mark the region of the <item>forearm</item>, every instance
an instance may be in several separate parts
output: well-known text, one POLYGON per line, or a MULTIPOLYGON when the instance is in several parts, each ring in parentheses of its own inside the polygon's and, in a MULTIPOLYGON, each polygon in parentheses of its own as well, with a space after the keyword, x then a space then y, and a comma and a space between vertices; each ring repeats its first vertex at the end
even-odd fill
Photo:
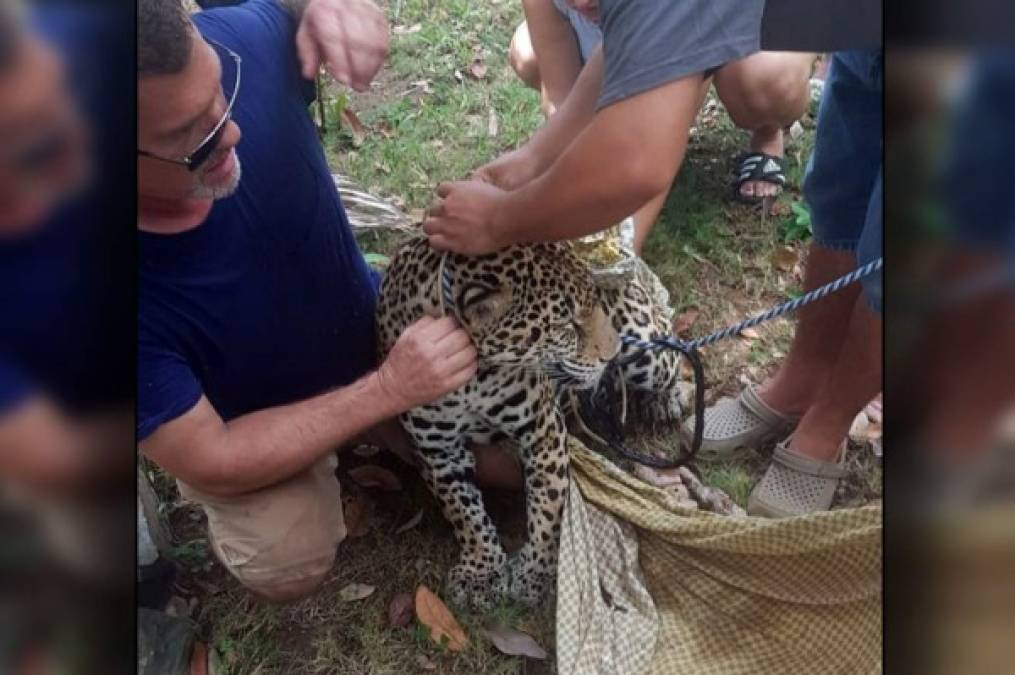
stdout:
POLYGON ((690 126, 695 116, 701 77, 688 77, 606 107, 598 113, 593 121, 541 176, 503 197, 492 227, 502 244, 572 239, 605 229, 631 214, 670 185, 683 158, 690 126))
POLYGON ((212 488, 217 492, 242 493, 258 489, 303 471, 321 458, 381 422, 402 412, 382 390, 374 372, 353 384, 304 401, 253 412, 225 423, 221 449, 221 477, 212 488))
POLYGON ((551 167, 538 178, 506 196, 506 204, 497 223, 497 229, 506 233, 505 244, 571 240, 606 229, 634 212, 652 196, 642 176, 634 166, 637 158, 631 156, 630 146, 619 139, 597 136, 594 126, 581 135, 551 167))

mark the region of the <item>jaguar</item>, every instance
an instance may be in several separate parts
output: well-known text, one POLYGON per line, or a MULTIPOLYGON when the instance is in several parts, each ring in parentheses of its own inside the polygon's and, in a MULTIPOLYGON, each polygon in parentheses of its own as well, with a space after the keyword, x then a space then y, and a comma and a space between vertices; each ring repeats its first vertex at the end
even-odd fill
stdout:
POLYGON ((589 265, 566 243, 523 244, 475 258, 433 250, 423 238, 404 244, 392 258, 380 290, 377 312, 378 346, 383 359, 405 329, 421 317, 451 314, 470 335, 477 349, 479 364, 476 376, 459 389, 431 403, 408 411, 399 418, 416 447, 420 472, 453 529, 461 555, 446 577, 447 596, 452 603, 486 610, 505 595, 531 607, 553 591, 562 512, 568 488, 567 426, 560 394, 564 391, 597 387, 609 362, 619 357, 623 364, 619 373, 632 390, 647 393, 661 415, 671 418, 681 415, 678 354, 670 352, 635 354, 618 338, 622 333, 649 339, 670 329, 645 283, 636 278, 622 284, 600 284, 589 265), (472 445, 504 441, 516 448, 524 474, 526 537, 520 551, 508 557, 477 486, 472 445))

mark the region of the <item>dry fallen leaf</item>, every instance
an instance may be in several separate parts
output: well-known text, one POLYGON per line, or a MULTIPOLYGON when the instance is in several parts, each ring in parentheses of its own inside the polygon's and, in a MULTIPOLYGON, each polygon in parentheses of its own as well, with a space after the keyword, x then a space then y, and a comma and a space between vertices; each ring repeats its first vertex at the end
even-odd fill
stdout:
POLYGON ((409 210, 408 215, 410 219, 414 223, 421 223, 425 218, 427 214, 425 209, 419 208, 409 210))
POLYGON ((476 137, 484 135, 486 133, 484 120, 482 116, 477 114, 478 115, 466 115, 465 120, 468 126, 467 134, 471 137, 476 137))
POLYGON ((395 26, 391 32, 395 35, 406 35, 413 34, 420 31, 422 27, 422 25, 418 23, 408 27, 404 26, 395 26))
POLYGON ((499 123, 495 108, 489 108, 487 134, 491 137, 496 137, 499 132, 499 123))
POLYGON ((209 651, 204 642, 196 641, 193 645, 191 653, 190 672, 193 675, 209 675, 209 651))
POLYGON ((343 514, 348 536, 352 538, 362 537, 368 533, 373 510, 373 502, 368 496, 359 492, 343 495, 342 501, 343 505, 343 514))
POLYGON ((412 529, 420 523, 423 515, 423 509, 420 509, 411 519, 396 529, 395 533, 400 534, 412 529))
POLYGON ((462 73, 458 70, 456 68, 453 73, 455 79, 460 82, 463 82, 463 77, 462 73))
POLYGON ((771 203, 769 211, 770 216, 782 217, 789 216, 791 212, 791 208, 784 201, 776 200, 771 203))
MULTIPOLYGON (((389 122, 382 120, 376 124, 377 131, 385 138, 391 138, 394 134, 394 130, 389 122)), ((392 198, 394 203, 398 207, 397 201, 398 197, 392 198)))
POLYGON ((541 660, 547 657, 546 651, 529 634, 501 625, 494 625, 482 631, 488 637, 497 649, 504 654, 512 656, 523 656, 541 660))
POLYGON ((450 651, 462 651, 469 643, 464 632, 453 615, 443 602, 425 585, 420 585, 417 590, 415 597, 415 611, 417 619, 425 626, 430 629, 430 637, 436 644, 441 644, 444 638, 447 637, 447 646, 450 651))
POLYGON ((435 663, 424 654, 418 654, 415 659, 416 665, 420 668, 427 671, 432 671, 437 668, 437 664, 435 663))
POLYGON ((414 601, 412 595, 408 593, 399 593, 392 598, 388 607, 388 627, 404 627, 408 625, 412 618, 414 601))
POLYGON ((748 327, 742 330, 739 335, 744 338, 751 341, 760 339, 761 337, 760 333, 756 329, 748 327))
POLYGON ((488 71, 488 67, 482 59, 477 57, 471 62, 469 69, 469 73, 477 80, 485 78, 488 71))
POLYGON ((350 131, 352 135, 353 147, 360 147, 365 139, 368 131, 366 126, 362 123, 358 116, 353 110, 346 106, 342 111, 342 122, 350 131))
POLYGON ((700 315, 700 311, 696 309, 689 309, 689 310, 678 315, 674 320, 672 325, 675 334, 680 335, 685 334, 696 322, 700 315))
POLYGON ((397 476, 390 471, 381 467, 374 465, 364 465, 349 470, 348 474, 352 478, 354 482, 362 487, 367 488, 376 487, 389 492, 399 491, 403 488, 401 482, 397 476))
POLYGON ((344 587, 339 592, 339 598, 344 602, 351 602, 361 600, 366 598, 373 594, 377 587, 371 585, 355 583, 351 583, 344 587))
POLYGON ((777 268, 783 271, 791 271, 798 262, 798 254, 796 250, 787 246, 782 246, 775 249, 771 256, 771 262, 777 268))

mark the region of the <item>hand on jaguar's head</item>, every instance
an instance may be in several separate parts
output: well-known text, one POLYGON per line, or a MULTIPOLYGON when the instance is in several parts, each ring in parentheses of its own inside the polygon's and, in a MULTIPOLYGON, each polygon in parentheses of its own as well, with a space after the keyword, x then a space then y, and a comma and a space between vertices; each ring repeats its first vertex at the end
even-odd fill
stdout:
POLYGON ((505 237, 500 222, 506 191, 480 180, 471 180, 451 183, 443 183, 437 187, 438 199, 423 223, 423 231, 427 234, 431 246, 437 250, 450 251, 466 255, 482 255, 498 251, 511 243, 505 237))

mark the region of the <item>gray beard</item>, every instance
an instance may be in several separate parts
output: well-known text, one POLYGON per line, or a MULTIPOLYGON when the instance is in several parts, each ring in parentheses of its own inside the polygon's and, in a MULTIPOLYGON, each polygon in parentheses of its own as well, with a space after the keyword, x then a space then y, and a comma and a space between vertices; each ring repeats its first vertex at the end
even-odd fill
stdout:
POLYGON ((194 188, 191 193, 190 198, 200 200, 219 200, 232 196, 238 188, 242 175, 242 168, 238 155, 234 157, 235 164, 235 168, 231 177, 226 185, 215 187, 209 186, 199 183, 194 188))

